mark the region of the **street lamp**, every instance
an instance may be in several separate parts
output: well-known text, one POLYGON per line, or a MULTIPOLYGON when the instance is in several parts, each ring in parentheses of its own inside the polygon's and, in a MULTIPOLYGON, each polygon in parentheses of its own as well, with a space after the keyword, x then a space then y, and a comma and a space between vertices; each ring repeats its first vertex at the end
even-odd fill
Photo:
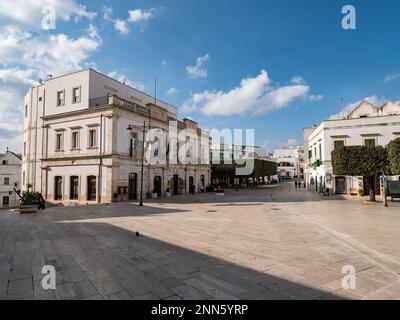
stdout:
POLYGON ((387 196, 386 192, 387 188, 387 179, 385 175, 384 170, 382 173, 382 177, 383 181, 382 182, 383 186, 384 198, 384 206, 387 207, 388 207, 387 196))
POLYGON ((144 149, 145 139, 146 125, 144 120, 143 126, 130 126, 126 129, 131 132, 133 128, 141 128, 143 132, 142 150, 141 169, 141 184, 140 195, 140 199, 139 206, 143 206, 143 184, 144 166, 144 149))

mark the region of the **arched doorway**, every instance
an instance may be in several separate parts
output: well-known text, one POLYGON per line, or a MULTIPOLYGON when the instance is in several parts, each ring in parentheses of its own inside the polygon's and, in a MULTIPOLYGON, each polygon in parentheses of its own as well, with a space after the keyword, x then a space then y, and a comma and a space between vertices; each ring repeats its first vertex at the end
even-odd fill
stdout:
POLYGON ((174 176, 173 174, 173 194, 175 195, 179 194, 180 182, 179 175, 175 174, 174 176))
POLYGON ((55 182, 54 188, 55 186, 54 195, 54 200, 58 201, 61 200, 62 200, 62 182, 63 184, 62 177, 60 176, 56 176, 55 179, 54 184, 55 182))
POLYGON ((189 178, 189 191, 190 193, 195 192, 196 187, 195 186, 194 182, 194 178, 195 177, 191 176, 189 178))
POLYGON ((136 200, 137 198, 137 174, 135 173, 131 173, 129 174, 128 189, 128 199, 131 200, 136 200))
POLYGON ((79 198, 79 177, 77 176, 71 176, 70 179, 70 200, 78 200, 79 198))
POLYGON ((96 201, 96 177, 94 176, 88 176, 87 179, 87 200, 90 201, 96 201))
POLYGON ((203 175, 202 174, 200 179, 201 183, 201 192, 204 192, 205 188, 205 176, 203 175))
POLYGON ((158 197, 161 197, 162 195, 162 178, 159 176, 155 176, 154 179, 154 184, 153 193, 157 193, 158 197))

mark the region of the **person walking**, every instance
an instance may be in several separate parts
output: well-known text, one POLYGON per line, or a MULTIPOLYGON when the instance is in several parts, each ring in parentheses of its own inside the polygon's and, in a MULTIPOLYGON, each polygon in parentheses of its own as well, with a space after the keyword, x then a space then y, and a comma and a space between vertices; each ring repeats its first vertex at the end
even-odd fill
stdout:
POLYGON ((296 179, 294 183, 295 185, 296 190, 298 185, 297 181, 296 179))
POLYGON ((191 195, 195 195, 196 193, 195 192, 195 188, 194 184, 191 184, 190 189, 190 191, 191 195))

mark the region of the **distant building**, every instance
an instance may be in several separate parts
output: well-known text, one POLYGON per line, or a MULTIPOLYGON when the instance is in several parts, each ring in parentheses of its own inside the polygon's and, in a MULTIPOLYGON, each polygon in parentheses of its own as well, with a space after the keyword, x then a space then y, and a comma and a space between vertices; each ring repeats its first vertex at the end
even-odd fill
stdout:
POLYGON ((288 179, 301 178, 301 163, 303 160, 303 156, 304 152, 302 147, 292 148, 288 147, 286 148, 277 149, 273 152, 273 156, 272 160, 278 163, 278 177, 281 179, 288 179))
MULTIPOLYGON (((304 129, 304 135, 306 156, 305 175, 308 186, 318 190, 322 187, 329 188, 339 194, 357 194, 358 189, 363 189, 366 196, 369 191, 369 180, 362 177, 354 177, 334 176, 331 161, 331 152, 336 148, 343 146, 363 145, 374 146, 385 146, 393 139, 400 137, 400 102, 395 102, 389 101, 378 107, 366 101, 362 101, 357 105, 347 114, 331 118, 322 122, 317 126, 304 129), (318 167, 317 162, 321 162, 318 167)), ((377 177, 377 187, 376 194, 380 194, 380 184, 377 177)))
POLYGON ((143 174, 143 195, 151 193, 163 196, 168 193, 176 194, 187 193, 193 185, 196 191, 203 190, 210 181, 209 148, 209 132, 200 128, 192 119, 177 120, 177 108, 91 69, 87 69, 47 80, 41 85, 31 88, 25 97, 24 112, 22 183, 23 191, 31 183, 33 191, 40 191, 48 201, 66 205, 75 204, 108 203, 116 201, 130 201, 138 199, 140 194, 142 147, 145 146, 145 162, 143 174), (144 142, 141 127, 145 124, 147 130, 167 133, 166 147, 162 149, 163 139, 156 137, 144 142), (179 154, 180 146, 191 145, 185 154, 179 154), (160 162, 150 162, 153 158, 165 159, 160 162), (178 156, 179 161, 174 160, 178 156))
POLYGON ((234 145, 225 144, 212 144, 210 148, 211 154, 211 159, 214 164, 219 161, 237 159, 270 159, 269 153, 263 148, 259 146, 234 145))
MULTIPOLYGON (((15 207, 19 205, 19 197, 13 189, 16 182, 20 187, 21 171, 21 156, 12 152, 8 151, 5 153, 0 155, 0 207, 2 208, 15 207)), ((16 189, 19 190, 19 187, 16 189)))

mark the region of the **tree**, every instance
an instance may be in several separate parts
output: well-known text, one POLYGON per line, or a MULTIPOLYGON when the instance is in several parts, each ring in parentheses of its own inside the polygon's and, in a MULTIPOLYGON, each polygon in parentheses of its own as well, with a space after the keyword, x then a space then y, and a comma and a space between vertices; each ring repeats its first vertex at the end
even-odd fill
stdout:
POLYGON ((379 146, 375 147, 369 146, 349 146, 347 147, 341 147, 332 151, 331 157, 332 161, 333 173, 335 175, 350 176, 363 176, 369 179, 370 191, 370 200, 375 202, 375 177, 385 172, 387 175, 389 171, 388 150, 379 146))
POLYGON ((388 157, 390 165, 390 169, 393 175, 400 175, 400 138, 397 138, 389 143, 388 148, 388 157))
MULTIPOLYGON (((277 174, 277 163, 271 161, 260 159, 249 159, 248 161, 254 161, 254 168, 251 174, 244 176, 240 176, 248 178, 250 177, 254 178, 258 178, 268 176, 272 176, 277 174)), ((236 167, 242 167, 246 166, 246 163, 240 164, 233 163, 229 164, 222 163, 220 164, 212 164, 212 172, 213 178, 240 178, 236 174, 236 167)))

